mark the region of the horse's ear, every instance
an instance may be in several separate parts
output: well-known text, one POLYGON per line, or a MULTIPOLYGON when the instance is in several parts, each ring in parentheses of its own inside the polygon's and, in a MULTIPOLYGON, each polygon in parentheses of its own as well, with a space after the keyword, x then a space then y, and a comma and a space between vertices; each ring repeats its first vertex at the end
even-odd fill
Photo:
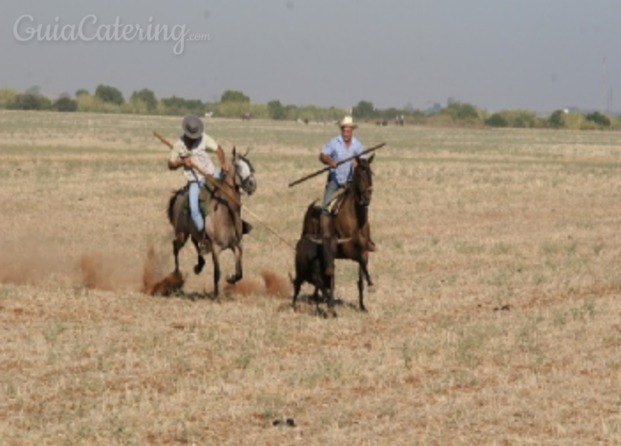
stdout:
POLYGON ((375 153, 374 153, 369 157, 368 162, 370 164, 371 164, 375 156, 375 153))
POLYGON ((236 147, 234 146, 232 150, 232 154, 234 159, 236 158, 236 147))

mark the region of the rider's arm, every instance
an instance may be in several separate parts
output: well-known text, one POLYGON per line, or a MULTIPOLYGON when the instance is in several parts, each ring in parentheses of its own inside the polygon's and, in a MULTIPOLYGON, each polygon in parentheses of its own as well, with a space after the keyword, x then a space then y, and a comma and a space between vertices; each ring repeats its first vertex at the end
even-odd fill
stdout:
POLYGON ((322 149, 320 153, 319 158, 320 162, 331 167, 332 168, 336 168, 336 162, 334 159, 337 153, 333 146, 335 139, 333 139, 326 144, 322 149))
POLYGON ((168 160, 168 168, 171 170, 175 170, 182 166, 191 167, 191 162, 190 158, 189 153, 181 141, 177 141, 174 145, 170 153, 168 160))
POLYGON ((333 168, 336 168, 336 161, 335 161, 326 154, 322 152, 319 156, 319 160, 324 164, 329 166, 333 168))
POLYGON ((191 158, 189 157, 182 157, 184 158, 179 158, 176 160, 168 160, 168 168, 171 170, 175 170, 183 166, 188 167, 192 167, 191 158))

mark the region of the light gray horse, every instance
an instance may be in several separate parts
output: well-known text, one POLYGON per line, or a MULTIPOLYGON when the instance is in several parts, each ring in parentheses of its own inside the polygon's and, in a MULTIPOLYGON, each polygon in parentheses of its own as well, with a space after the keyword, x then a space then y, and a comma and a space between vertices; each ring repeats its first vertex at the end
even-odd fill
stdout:
POLYGON ((241 190, 251 196, 256 190, 257 184, 252 165, 245 155, 238 154, 233 147, 233 161, 224 178, 217 180, 218 187, 209 186, 209 210, 205 222, 205 229, 208 240, 208 244, 205 252, 201 252, 198 243, 198 233, 191 219, 187 203, 187 186, 174 192, 169 201, 168 210, 168 218, 174 230, 173 250, 175 259, 175 272, 179 272, 179 265, 178 254, 190 237, 198 253, 198 262, 193 269, 197 275, 201 272, 205 264, 203 255, 211 252, 214 268, 214 296, 217 297, 219 293, 220 268, 218 256, 223 251, 230 249, 235 253, 235 274, 227 277, 227 281, 232 284, 238 282, 243 276, 242 259, 243 252, 241 242, 243 234, 249 232, 250 226, 241 220, 241 190))

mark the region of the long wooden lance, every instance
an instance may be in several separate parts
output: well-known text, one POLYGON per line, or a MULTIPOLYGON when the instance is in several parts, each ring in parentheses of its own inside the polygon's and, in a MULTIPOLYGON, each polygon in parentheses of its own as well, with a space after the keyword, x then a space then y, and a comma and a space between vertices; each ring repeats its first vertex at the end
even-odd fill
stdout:
MULTIPOLYGON (((225 190, 208 174, 193 163, 191 167, 204 176, 206 180, 213 186, 219 189, 228 199, 241 208, 242 206, 239 201, 225 190)), ((294 245, 286 240, 274 229, 262 220, 258 215, 253 212, 246 206, 244 206, 244 211, 252 216, 284 243, 294 249, 296 249, 294 245)), ((172 150, 174 146, 169 141, 156 131, 153 131, 153 135, 172 150)))
MULTIPOLYGON (((349 157, 338 162, 335 164, 338 166, 347 162, 351 161, 359 156, 375 151, 385 146, 386 145, 385 141, 379 144, 363 151, 360 154, 349 157)), ((328 166, 292 182, 287 186, 292 187, 305 181, 321 174, 328 171, 333 167, 328 166)))

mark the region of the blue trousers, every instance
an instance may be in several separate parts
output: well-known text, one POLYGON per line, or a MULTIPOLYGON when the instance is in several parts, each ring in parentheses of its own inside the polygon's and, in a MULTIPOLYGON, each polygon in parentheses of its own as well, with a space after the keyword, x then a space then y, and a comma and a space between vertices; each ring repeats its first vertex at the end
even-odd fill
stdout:
POLYGON ((322 214, 326 215, 330 215, 330 211, 327 207, 330 201, 340 186, 333 180, 329 180, 326 184, 324 192, 324 195, 321 208, 322 214))
POLYGON ((201 233, 204 229, 204 220, 199 207, 199 194, 201 189, 205 184, 201 182, 189 182, 189 203, 191 218, 197 230, 201 233))

